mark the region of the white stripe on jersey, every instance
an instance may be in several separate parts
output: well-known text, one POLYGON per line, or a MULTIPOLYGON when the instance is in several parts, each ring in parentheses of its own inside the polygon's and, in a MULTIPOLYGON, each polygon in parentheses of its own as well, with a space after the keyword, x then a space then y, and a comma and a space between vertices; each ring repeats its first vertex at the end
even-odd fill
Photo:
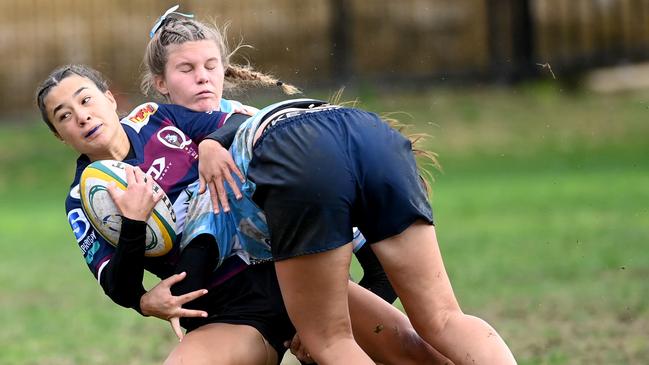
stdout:
POLYGON ((97 280, 100 284, 100 280, 101 274, 106 265, 111 261, 109 260, 107 260, 101 265, 98 271, 97 278, 97 280))

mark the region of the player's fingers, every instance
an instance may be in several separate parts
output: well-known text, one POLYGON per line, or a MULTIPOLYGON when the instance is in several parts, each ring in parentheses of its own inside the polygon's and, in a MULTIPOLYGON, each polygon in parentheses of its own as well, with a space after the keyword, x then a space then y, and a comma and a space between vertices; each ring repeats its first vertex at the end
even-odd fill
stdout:
POLYGON ((313 361, 308 353, 306 352, 301 348, 298 351, 292 352, 298 360, 299 360, 303 363, 309 364, 314 362, 313 361))
POLYGON ((310 364, 314 364, 315 362, 311 357, 309 353, 305 353, 305 354, 302 359, 299 360, 303 362, 303 363, 310 364))
POLYGON ((207 294, 208 291, 204 289, 200 289, 182 295, 178 297, 178 300, 180 304, 184 304, 200 297, 206 294, 207 294))
POLYGON ((180 343, 181 342, 183 338, 183 334, 179 321, 179 317, 170 317, 169 321, 171 325, 172 329, 178 338, 180 343))
POLYGON ((109 181, 107 185, 106 184, 106 188, 110 196, 112 197, 113 192, 115 187, 115 182, 113 181, 109 181))
POLYGON ((116 206, 117 204, 119 209, 120 208, 119 203, 118 205, 119 200, 124 194, 124 190, 118 188, 114 181, 110 181, 106 187, 107 192, 108 190, 108 195, 110 195, 110 197, 115 203, 116 206))
POLYGON ((293 354, 301 361, 305 363, 313 363, 313 358, 312 360, 306 348, 302 343, 298 335, 295 335, 292 341, 290 349, 293 354))
POLYGON ((241 199, 241 193, 238 186, 234 180, 229 170, 226 167, 223 172, 226 180, 227 182, 230 186, 237 199, 241 199))
POLYGON ((219 205, 219 200, 217 192, 214 181, 212 181, 208 183, 208 187, 210 192, 210 198, 212 202, 213 206, 214 213, 217 214, 220 212, 219 205))
POLYGON ((153 188, 153 199, 155 203, 159 202, 162 198, 164 193, 162 189, 160 188, 157 189, 153 188))
POLYGON ((160 193, 160 189, 155 189, 154 184, 153 178, 147 175, 143 174, 143 177, 145 184, 147 192, 151 193, 154 200, 155 202, 160 193))
POLYGON ((185 278, 186 274, 187 273, 183 271, 183 272, 176 274, 172 275, 169 277, 161 281, 158 285, 162 285, 167 287, 169 288, 175 284, 181 281, 185 278))
POLYGON ((162 196, 163 196, 164 192, 160 186, 155 183, 154 179, 150 176, 149 175, 145 175, 146 179, 147 190, 152 192, 153 201, 156 203, 161 200, 162 196))
POLYGON ((199 174, 199 191, 198 189, 199 194, 203 194, 206 190, 206 182, 202 174, 199 174))
POLYGON ((244 106, 244 110, 243 114, 245 114, 251 116, 255 115, 258 110, 255 108, 251 108, 248 106, 244 106))
POLYGON ((154 183, 154 179, 150 176, 142 172, 141 177, 141 182, 146 186, 152 187, 154 183))
POLYGON ((181 309, 179 312, 179 317, 202 317, 204 318, 208 316, 208 313, 204 311, 199 310, 181 309))
POLYGON ((138 183, 140 182, 139 175, 139 168, 135 167, 134 167, 130 170, 132 170, 133 183, 138 183))
POLYGON ((218 180, 213 182, 213 183, 216 187, 219 202, 220 202, 224 212, 229 212, 230 208, 228 202, 227 193, 224 185, 224 181, 222 179, 218 179, 218 180))
POLYGON ((294 353, 296 357, 297 358, 301 361, 305 363, 313 363, 313 361, 310 356, 310 355, 306 350, 305 346, 300 345, 300 346, 294 353))
POLYGON ((136 166, 133 168, 134 172, 135 182, 138 183, 144 183, 145 181, 145 175, 143 171, 137 166, 136 166))
POLYGON ((125 166, 125 169, 126 181, 128 185, 135 183, 134 170, 132 166, 125 166))
POLYGON ((231 158, 226 161, 231 171, 232 171, 237 175, 241 182, 243 182, 245 181, 245 177, 244 176, 232 158, 231 158))
POLYGON ((297 355, 299 349, 301 344, 301 342, 298 335, 296 334, 291 341, 290 346, 289 345, 291 352, 295 355, 297 355))

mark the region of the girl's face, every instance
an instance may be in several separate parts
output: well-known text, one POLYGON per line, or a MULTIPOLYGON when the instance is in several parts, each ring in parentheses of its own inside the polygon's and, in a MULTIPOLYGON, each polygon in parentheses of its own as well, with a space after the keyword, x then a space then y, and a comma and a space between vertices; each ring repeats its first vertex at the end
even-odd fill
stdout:
POLYGON ((107 151, 110 151, 117 140, 116 135, 121 129, 117 112, 117 104, 110 91, 101 92, 90 79, 74 74, 65 78, 57 85, 52 87, 44 99, 44 103, 47 115, 57 132, 59 138, 80 153, 88 155, 93 160, 105 156, 107 151))
POLYGON ((167 46, 168 58, 165 68, 164 76, 155 76, 155 88, 162 94, 168 96, 170 102, 198 111, 211 111, 218 110, 222 95, 224 74, 220 51, 214 41, 208 40, 193 41, 167 46))

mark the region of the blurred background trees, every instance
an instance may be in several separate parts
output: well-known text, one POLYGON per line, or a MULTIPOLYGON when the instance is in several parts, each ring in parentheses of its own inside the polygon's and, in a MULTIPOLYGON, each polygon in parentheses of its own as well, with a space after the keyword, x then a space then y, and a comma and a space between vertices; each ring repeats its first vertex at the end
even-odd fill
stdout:
POLYGON ((1 0, 0 8, 0 109, 5 113, 33 109, 32 94, 37 83, 54 67, 67 63, 87 63, 101 69, 112 81, 112 86, 128 105, 142 100, 138 88, 141 60, 150 27, 165 9, 178 1, 182 11, 196 14, 200 20, 213 20, 218 26, 230 22, 229 37, 232 44, 242 42, 254 46, 254 50, 244 50, 236 61, 250 62, 260 69, 307 88, 317 86, 336 87, 367 82, 379 85, 415 86, 457 82, 487 82, 510 83, 530 78, 560 76, 566 81, 590 68, 641 61, 649 59, 649 0, 406 0, 394 1, 372 0, 277 0, 270 2, 258 0, 242 0, 204 1, 116 0, 108 2, 100 0, 1 0))
MULTIPOLYGON (((177 341, 166 322, 147 319, 113 305, 87 270, 65 216, 62 203, 75 170, 75 152, 55 139, 39 119, 32 95, 37 84, 55 67, 67 63, 87 63, 105 72, 124 112, 144 99, 138 89, 142 56, 151 26, 163 11, 178 2, 182 10, 220 25, 230 22, 229 39, 233 45, 242 41, 255 49, 244 49, 234 58, 300 86, 308 96, 321 97, 346 85, 344 101, 359 97, 363 108, 396 117, 416 131, 430 135, 424 146, 438 153, 445 172, 435 171, 432 200, 442 252, 462 308, 495 324, 523 365, 648 364, 649 292, 647 243, 649 239, 649 142, 649 0, 118 0, 0 0, 0 199, 0 364, 103 365, 110 364, 159 365, 177 341), (634 88, 638 91, 601 93, 634 88)), ((284 96, 277 90, 265 95, 242 94, 235 97, 258 107, 284 96)), ((353 266, 354 277, 360 277, 360 267, 353 266)), ((150 277, 148 288, 158 281, 150 277)))

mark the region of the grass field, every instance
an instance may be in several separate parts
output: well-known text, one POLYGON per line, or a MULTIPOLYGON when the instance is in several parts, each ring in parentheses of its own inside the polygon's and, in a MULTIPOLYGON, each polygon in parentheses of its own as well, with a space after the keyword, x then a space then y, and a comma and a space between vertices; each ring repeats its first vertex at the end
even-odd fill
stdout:
MULTIPOLYGON (((413 125, 413 131, 430 133, 429 147, 438 152, 444 171, 435 173, 432 200, 442 252, 456 292, 465 311, 485 318, 499 330, 522 364, 649 364, 649 155, 649 93, 598 95, 585 92, 568 93, 551 84, 536 84, 512 89, 487 88, 430 90, 390 96, 362 89, 358 94, 365 108, 379 112, 404 111, 396 116, 413 125)), ((0 125, 0 347, 0 364, 159 364, 175 341, 166 323, 140 317, 134 312, 116 307, 105 297, 88 272, 64 217, 63 201, 72 172, 74 155, 33 118, 15 123, 0 125)))

